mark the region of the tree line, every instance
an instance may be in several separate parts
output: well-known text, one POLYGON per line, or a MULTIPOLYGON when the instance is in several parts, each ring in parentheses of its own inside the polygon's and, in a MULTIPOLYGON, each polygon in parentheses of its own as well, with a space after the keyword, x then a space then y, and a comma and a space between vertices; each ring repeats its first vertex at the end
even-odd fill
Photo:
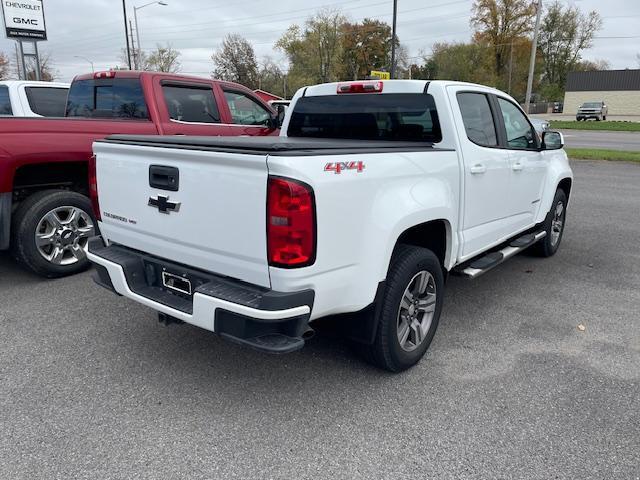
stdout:
MULTIPOLYGON (((269 55, 258 60, 250 41, 238 34, 229 34, 211 56, 213 77, 240 83, 252 89, 261 89, 289 98, 298 88, 310 84, 367 78, 371 70, 391 70, 392 30, 390 25, 380 20, 366 18, 358 22, 352 22, 338 10, 321 10, 300 25, 294 23, 275 41, 274 50, 284 56, 288 67, 286 71, 269 55)), ((524 101, 536 11, 529 0, 474 0, 470 22, 473 32, 468 42, 441 42, 434 44, 430 52, 422 52, 419 56, 411 58, 405 45, 396 37, 396 78, 431 79, 450 79, 491 85, 508 92, 520 101, 524 101)), ((596 12, 583 13, 577 6, 565 6, 557 1, 547 7, 542 18, 536 55, 535 99, 553 101, 562 99, 568 73, 572 71, 607 69, 607 61, 587 61, 582 58, 583 52, 592 46, 595 36, 602 26, 602 20, 596 12)), ((153 51, 132 50, 132 58, 138 69, 176 73, 181 71, 180 52, 169 45, 157 45, 153 51)), ((0 53, 0 80, 17 74, 6 54, 0 53)), ((43 78, 53 80, 56 75, 50 56, 45 54, 42 62, 43 78)), ((121 51, 121 65, 128 65, 126 53, 121 51)), ((35 71, 30 69, 28 76, 35 79, 35 71)))
MULTIPOLYGON (((353 23, 338 11, 323 10, 317 13, 301 25, 292 24, 275 43, 275 49, 286 56, 288 67, 286 72, 268 56, 258 62, 251 42, 237 34, 229 34, 212 56, 214 77, 241 83, 251 88, 260 88, 282 96, 290 95, 299 87, 310 84, 334 81, 364 79, 371 70, 391 70, 392 31, 390 25, 379 20, 367 19, 353 23)), ((508 92, 520 101, 524 101, 536 11, 530 0, 474 0, 470 22, 473 32, 469 42, 438 42, 430 51, 411 59, 400 39, 396 37, 396 78, 431 79, 447 79, 487 84, 508 92)), ((599 70, 609 68, 608 62, 583 60, 582 53, 592 46, 595 36, 602 26, 602 18, 594 11, 585 14, 576 6, 564 6, 557 1, 545 9, 542 19, 535 61, 534 93, 537 100, 553 101, 562 99, 568 73, 572 71, 599 70)))

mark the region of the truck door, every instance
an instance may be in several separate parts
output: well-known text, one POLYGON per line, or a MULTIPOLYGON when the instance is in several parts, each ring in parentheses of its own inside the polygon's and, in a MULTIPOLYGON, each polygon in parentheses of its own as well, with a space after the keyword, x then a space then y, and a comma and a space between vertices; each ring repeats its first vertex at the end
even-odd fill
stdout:
POLYGON ((504 138, 505 146, 509 151, 511 175, 510 182, 510 201, 511 231, 513 232, 525 229, 533 225, 539 208, 548 162, 546 158, 539 150, 539 141, 535 130, 522 110, 508 99, 496 96, 497 104, 501 114, 499 118, 500 128, 504 128, 504 138))
POLYGON ((510 175, 511 171, 509 151, 500 147, 497 127, 495 107, 488 94, 480 91, 469 91, 462 87, 449 87, 449 94, 463 159, 464 196, 462 218, 463 247, 461 257, 468 258, 485 249, 508 233, 510 210, 510 175))

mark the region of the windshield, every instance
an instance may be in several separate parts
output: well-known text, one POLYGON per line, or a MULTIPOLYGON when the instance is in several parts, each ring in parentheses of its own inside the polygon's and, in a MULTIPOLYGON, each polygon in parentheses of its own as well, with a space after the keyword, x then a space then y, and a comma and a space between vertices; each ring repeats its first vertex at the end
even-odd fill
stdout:
POLYGON ((597 102, 587 102, 589 103, 585 103, 581 106, 584 108, 599 108, 603 105, 601 103, 597 102))
POLYGON ((442 140, 439 120, 432 95, 421 94, 351 94, 303 97, 298 100, 292 113, 287 135, 293 137, 335 138, 348 139, 373 140, 417 141, 438 142, 442 140))

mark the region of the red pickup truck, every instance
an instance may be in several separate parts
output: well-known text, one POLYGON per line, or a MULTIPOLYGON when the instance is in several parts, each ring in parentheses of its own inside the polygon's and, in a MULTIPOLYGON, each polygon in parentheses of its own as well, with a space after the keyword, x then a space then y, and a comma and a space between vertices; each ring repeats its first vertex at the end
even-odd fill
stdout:
POLYGON ((76 273, 88 265, 85 253, 88 238, 95 234, 95 223, 88 195, 88 163, 91 159, 93 142, 112 134, 185 135, 217 136, 262 135, 278 135, 278 120, 276 112, 250 90, 238 84, 172 74, 125 71, 110 71, 75 77, 68 95, 65 118, 0 118, 0 250, 11 248, 13 255, 24 265, 39 274, 48 277, 57 277, 76 273))

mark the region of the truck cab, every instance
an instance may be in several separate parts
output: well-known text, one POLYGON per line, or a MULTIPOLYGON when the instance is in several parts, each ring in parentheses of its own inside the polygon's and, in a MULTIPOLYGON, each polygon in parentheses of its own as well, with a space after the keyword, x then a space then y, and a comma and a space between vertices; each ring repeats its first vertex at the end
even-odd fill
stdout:
POLYGON ((0 81, 0 116, 31 117, 63 117, 65 113, 65 108, 69 87, 68 83, 13 80, 15 81, 0 81))

